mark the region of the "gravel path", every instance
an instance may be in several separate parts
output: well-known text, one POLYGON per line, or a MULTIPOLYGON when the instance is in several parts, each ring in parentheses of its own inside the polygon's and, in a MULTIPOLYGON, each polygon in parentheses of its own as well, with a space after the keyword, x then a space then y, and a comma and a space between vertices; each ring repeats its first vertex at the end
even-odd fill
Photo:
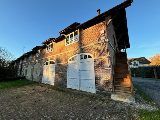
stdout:
POLYGON ((133 83, 136 85, 140 86, 143 91, 153 99, 156 104, 157 102, 157 104, 160 108, 160 80, 151 79, 137 78, 133 78, 133 83))
POLYGON ((60 90, 56 90, 47 86, 36 84, 34 85, 30 85, 18 88, 14 88, 10 89, 0 90, 0 120, 11 120, 9 119, 16 120, 41 120, 45 119, 50 120, 100 120, 104 120, 102 119, 109 120, 133 120, 137 118, 137 111, 132 107, 128 104, 120 102, 116 102, 111 100, 107 97, 101 96, 97 97, 99 96, 88 95, 77 92, 73 92, 60 90))

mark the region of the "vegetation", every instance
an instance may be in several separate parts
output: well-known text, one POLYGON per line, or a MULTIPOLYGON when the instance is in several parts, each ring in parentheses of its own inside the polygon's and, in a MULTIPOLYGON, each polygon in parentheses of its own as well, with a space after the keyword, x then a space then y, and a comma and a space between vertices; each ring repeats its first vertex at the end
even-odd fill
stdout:
POLYGON ((31 84, 35 83, 32 81, 27 80, 23 79, 19 79, 21 80, 8 81, 0 82, 0 89, 4 89, 8 88, 19 87, 31 84))
POLYGON ((142 98, 144 100, 149 104, 152 104, 153 106, 154 103, 152 99, 137 85, 134 85, 135 90, 136 88, 136 93, 139 94, 142 98))
POLYGON ((152 65, 160 65, 160 54, 156 54, 156 55, 150 58, 151 64, 152 65))
MULTIPOLYGON (((159 110, 153 111, 143 110, 139 110, 139 119, 142 120, 160 120, 160 108, 159 110)), ((134 85, 134 86, 136 90, 137 94, 139 94, 142 98, 144 100, 149 104, 154 105, 155 104, 151 98, 137 85, 134 85)))
POLYGON ((10 80, 15 78, 16 76, 16 71, 13 64, 12 63, 14 62, 10 62, 13 60, 13 57, 11 53, 10 53, 6 50, 0 47, 0 81, 10 80))
POLYGON ((160 66, 147 66, 145 67, 131 68, 131 73, 133 77, 137 77, 150 78, 154 78, 159 79, 160 77, 160 66))
POLYGON ((160 110, 154 111, 140 110, 139 114, 140 112, 140 120, 160 120, 160 110))

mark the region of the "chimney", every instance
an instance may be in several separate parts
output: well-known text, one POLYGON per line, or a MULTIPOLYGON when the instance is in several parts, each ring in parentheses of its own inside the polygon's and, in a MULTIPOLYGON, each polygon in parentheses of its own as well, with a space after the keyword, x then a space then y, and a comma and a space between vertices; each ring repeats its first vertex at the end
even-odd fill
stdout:
POLYGON ((99 15, 100 15, 101 10, 99 8, 97 11, 98 16, 99 15))

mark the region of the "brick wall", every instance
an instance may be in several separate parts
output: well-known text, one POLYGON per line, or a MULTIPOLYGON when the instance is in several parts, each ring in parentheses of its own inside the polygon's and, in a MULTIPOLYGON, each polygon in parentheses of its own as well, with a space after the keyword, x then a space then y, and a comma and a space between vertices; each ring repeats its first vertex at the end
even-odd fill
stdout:
POLYGON ((27 68, 31 66, 33 67, 33 72, 37 70, 41 71, 38 73, 39 77, 35 75, 38 75, 34 73, 30 74, 30 79, 37 81, 41 81, 42 78, 43 64, 46 60, 52 59, 56 62, 55 75, 55 85, 58 86, 66 87, 67 81, 67 75, 68 59, 74 55, 78 54, 79 53, 89 53, 93 55, 94 57, 94 67, 95 71, 96 85, 97 91, 112 91, 113 85, 112 86, 113 79, 112 75, 113 75, 114 56, 114 52, 113 50, 107 41, 107 38, 114 46, 114 41, 112 37, 113 36, 114 32, 112 24, 108 26, 107 26, 105 21, 88 28, 83 30, 81 28, 80 33, 80 40, 77 42, 67 46, 65 46, 65 40, 59 41, 61 42, 54 43, 53 51, 51 52, 46 52, 46 50, 45 49, 41 50, 41 54, 38 58, 34 57, 31 58, 33 59, 28 59, 26 64, 24 65, 23 66, 23 70, 31 68, 27 68), (31 75, 35 76, 33 78, 31 75), (35 67, 36 70, 34 70, 35 67))

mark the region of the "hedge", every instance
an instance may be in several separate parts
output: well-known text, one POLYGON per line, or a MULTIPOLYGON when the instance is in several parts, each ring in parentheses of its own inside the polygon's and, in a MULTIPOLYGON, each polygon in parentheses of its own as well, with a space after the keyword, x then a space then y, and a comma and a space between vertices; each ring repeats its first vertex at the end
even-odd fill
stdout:
POLYGON ((133 77, 137 77, 150 78, 156 78, 160 79, 160 66, 147 66, 145 67, 131 68, 131 73, 133 77))

